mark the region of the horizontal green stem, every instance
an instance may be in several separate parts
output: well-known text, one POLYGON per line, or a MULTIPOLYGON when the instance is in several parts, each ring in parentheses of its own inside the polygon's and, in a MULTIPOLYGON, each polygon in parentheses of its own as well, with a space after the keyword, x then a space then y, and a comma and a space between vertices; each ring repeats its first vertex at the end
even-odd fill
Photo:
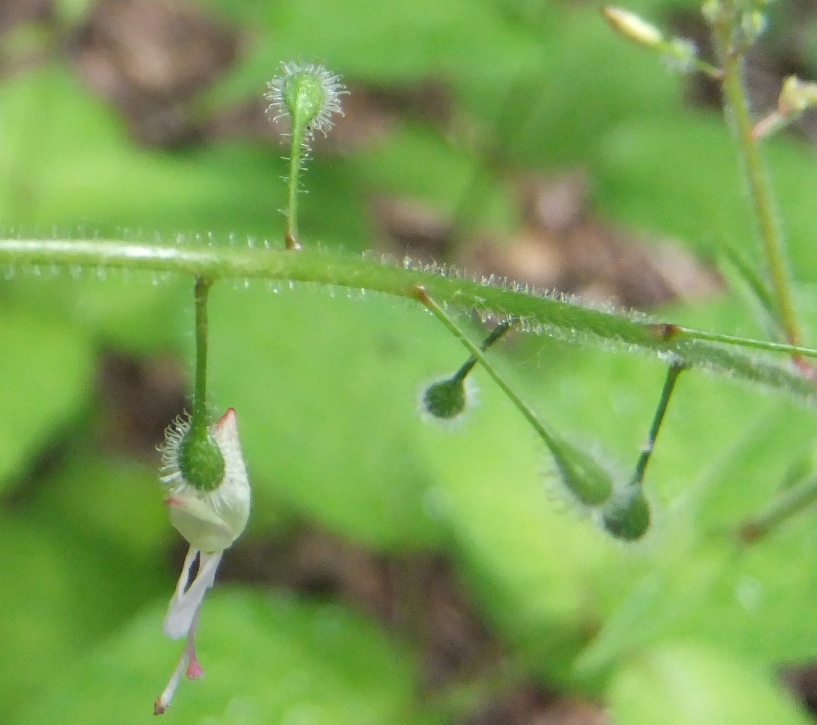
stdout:
POLYGON ((296 254, 281 251, 209 247, 156 245, 109 241, 37 240, 0 240, 0 265, 21 269, 32 266, 94 269, 111 268, 177 273, 216 281, 221 278, 286 280, 369 290, 412 299, 421 285, 435 301, 519 321, 520 329, 526 328, 571 342, 607 343, 628 351, 657 354, 671 362, 728 374, 780 390, 811 403, 817 403, 817 386, 790 369, 727 347, 750 347, 817 357, 817 350, 709 333, 671 325, 659 325, 627 315, 583 307, 555 296, 544 295, 432 271, 409 269, 351 256, 305 250, 296 254))
POLYGON ((677 333, 681 336, 690 339, 715 342, 742 347, 794 355, 800 355, 811 358, 817 358, 817 349, 802 346, 730 335, 682 327, 678 326, 677 333))

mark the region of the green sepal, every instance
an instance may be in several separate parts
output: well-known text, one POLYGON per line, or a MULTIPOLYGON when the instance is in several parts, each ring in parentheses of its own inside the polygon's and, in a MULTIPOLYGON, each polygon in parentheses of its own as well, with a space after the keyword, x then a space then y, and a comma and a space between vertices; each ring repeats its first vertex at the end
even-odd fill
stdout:
POLYGON ((219 487, 224 478, 225 466, 224 459, 218 446, 208 430, 206 424, 197 425, 194 421, 179 448, 179 468, 185 481, 195 488, 202 491, 211 491, 219 487))
POLYGON ((282 90, 283 99, 292 121, 292 133, 296 138, 303 135, 309 126, 318 116, 323 108, 326 101, 326 91, 322 79, 314 73, 305 70, 296 73, 286 80, 282 90))

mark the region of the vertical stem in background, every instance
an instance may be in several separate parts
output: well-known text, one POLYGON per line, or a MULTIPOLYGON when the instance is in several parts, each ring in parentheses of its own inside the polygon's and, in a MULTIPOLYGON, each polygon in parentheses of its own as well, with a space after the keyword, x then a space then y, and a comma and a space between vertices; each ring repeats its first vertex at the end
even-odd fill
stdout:
POLYGON ((213 282, 208 278, 197 277, 195 284, 195 328, 196 350, 195 379, 191 428, 196 429, 206 428, 207 424, 206 393, 208 339, 208 317, 207 306, 209 290, 213 282))
MULTIPOLYGON (((800 332, 790 291, 790 282, 781 231, 775 220, 775 204, 760 154, 759 144, 752 134, 753 124, 743 78, 743 63, 744 53, 735 38, 735 32, 740 22, 740 14, 732 2, 724 2, 718 16, 712 24, 715 43, 724 74, 723 81, 723 96, 725 109, 733 127, 744 172, 749 190, 751 203, 761 240, 766 268, 771 284, 778 323, 787 341, 794 346, 800 343, 800 332)), ((794 356, 794 361, 802 370, 812 373, 814 369, 813 365, 800 356, 794 356)))
POLYGON ((668 369, 666 378, 652 424, 649 431, 647 441, 637 462, 631 483, 635 485, 642 484, 648 463, 651 457, 655 443, 679 375, 685 368, 684 364, 673 363, 668 369))
POLYGON ((817 477, 811 476, 790 490, 786 491, 761 512, 753 517, 747 520, 739 527, 738 536, 743 543, 749 544, 758 542, 776 530, 779 526, 817 501, 817 477))

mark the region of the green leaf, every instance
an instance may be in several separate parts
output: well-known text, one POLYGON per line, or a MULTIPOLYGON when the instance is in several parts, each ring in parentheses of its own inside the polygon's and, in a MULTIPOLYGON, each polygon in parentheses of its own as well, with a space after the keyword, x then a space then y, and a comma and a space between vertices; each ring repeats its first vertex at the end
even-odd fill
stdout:
MULTIPOLYGON (((215 591, 205 599, 197 648, 200 660, 208 675, 202 682, 182 682, 167 716, 181 722, 205 722, 214 725, 241 725, 258 722, 309 722, 318 725, 357 725, 366 722, 415 723, 419 725, 441 724, 443 719, 423 712, 414 703, 417 683, 414 662, 405 650, 388 641, 371 623, 334 604, 318 604, 277 595, 271 596, 237 590, 215 591)), ((158 604, 89 655, 84 665, 67 674, 24 715, 13 721, 13 725, 44 725, 59 722, 65 725, 109 724, 112 712, 122 725, 145 722, 180 653, 183 644, 165 640, 160 629, 165 606, 158 604)))
POLYGON ((9 722, 12 715, 24 706, 38 699, 46 684, 63 678, 95 639, 108 633, 126 617, 156 594, 157 573, 152 566, 135 566, 112 551, 80 540, 31 521, 5 516, 0 519, 0 580, 3 584, 0 588, 0 637, 3 643, 0 654, 0 722, 9 722))
MULTIPOLYGON (((699 250, 713 252, 724 244, 759 262, 759 242, 754 228, 733 139, 720 119, 697 116, 688 116, 671 120, 636 120, 620 124, 605 136, 598 155, 599 200, 603 209, 612 216, 633 226, 684 239, 699 250)), ((813 199, 817 191, 817 170, 799 143, 782 137, 770 145, 765 154, 780 208, 780 219, 796 278, 814 282, 817 267, 813 243, 813 199)))
POLYGON ((151 272, 84 271, 71 278, 66 274, 47 274, 41 269, 41 275, 21 274, 2 284, 2 293, 19 308, 82 330, 97 346, 110 347, 143 355, 165 351, 179 347, 177 342, 187 329, 191 282, 181 279, 161 280, 151 272))
POLYGON ((777 684, 771 674, 757 669, 749 662, 734 658, 701 643, 666 643, 632 659, 615 674, 608 693, 609 711, 612 725, 700 725, 704 723, 740 723, 744 725, 806 725, 812 721, 777 684))
POLYGON ((254 145, 237 143, 176 154, 140 149, 125 136, 122 121, 62 68, 54 67, 21 76, 0 86, 0 104, 5 122, 0 130, 0 216, 6 226, 29 229, 33 228, 81 230, 81 236, 123 236, 137 236, 133 230, 149 230, 151 240, 164 233, 170 240, 187 228, 225 235, 236 232, 264 237, 277 226, 283 235, 283 220, 276 210, 284 205, 285 186, 280 180, 280 159, 259 154, 254 145))
POLYGON ((84 542, 91 547, 111 552, 133 563, 154 564, 162 560, 166 546, 174 537, 167 520, 167 512, 161 502, 162 492, 157 479, 158 465, 153 470, 131 462, 103 460, 91 455, 73 455, 57 472, 42 480, 25 504, 29 517, 60 532, 68 539, 84 542))
POLYGON ((18 476, 47 443, 53 440, 61 429, 86 406, 93 365, 92 351, 87 340, 75 330, 44 318, 0 308, 0 399, 5 410, 0 418, 0 488, 10 483, 14 476, 18 476))

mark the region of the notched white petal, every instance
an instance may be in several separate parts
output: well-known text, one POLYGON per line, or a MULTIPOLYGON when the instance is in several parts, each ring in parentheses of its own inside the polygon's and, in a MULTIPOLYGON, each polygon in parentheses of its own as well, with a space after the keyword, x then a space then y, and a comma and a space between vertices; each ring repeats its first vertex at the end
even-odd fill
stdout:
POLYGON ((222 556, 221 552, 214 554, 203 553, 191 547, 187 555, 181 575, 178 582, 176 590, 169 604, 167 613, 163 625, 164 634, 172 639, 179 639, 187 635, 207 590, 213 586, 218 565, 222 556), (195 579, 190 583, 190 573, 198 556, 198 569, 195 579))

